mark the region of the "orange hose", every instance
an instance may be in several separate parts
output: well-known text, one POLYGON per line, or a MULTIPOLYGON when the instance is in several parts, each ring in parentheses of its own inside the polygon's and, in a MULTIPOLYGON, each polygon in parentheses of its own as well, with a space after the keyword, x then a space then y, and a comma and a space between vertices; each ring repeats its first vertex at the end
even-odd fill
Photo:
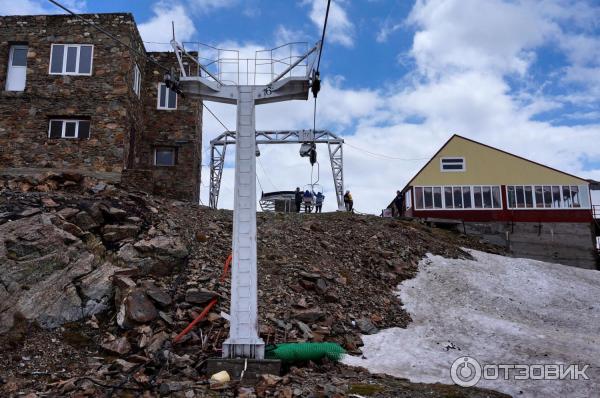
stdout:
MULTIPOLYGON (((216 297, 211 300, 200 314, 181 332, 173 339, 173 343, 177 343, 195 327, 198 323, 204 319, 209 312, 212 307, 217 303, 218 299, 216 297)), ((232 260, 232 254, 230 254, 226 260, 224 267, 223 272, 220 278, 220 283, 224 282, 230 267, 232 260)))

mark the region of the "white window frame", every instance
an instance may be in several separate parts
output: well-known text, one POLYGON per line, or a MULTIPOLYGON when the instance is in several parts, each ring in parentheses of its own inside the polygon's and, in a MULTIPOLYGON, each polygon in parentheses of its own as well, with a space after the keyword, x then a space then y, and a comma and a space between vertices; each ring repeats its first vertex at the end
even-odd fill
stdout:
MULTIPOLYGON (((533 210, 553 211, 560 210, 587 210, 591 209, 591 200, 587 199, 588 206, 583 206, 582 195, 582 187, 589 196, 589 186, 580 184, 549 184, 547 183, 543 184, 506 184, 505 197, 507 209, 512 211, 533 210), (509 194, 509 187, 515 187, 515 201, 516 199, 516 187, 522 187, 524 191, 526 186, 532 187, 533 199, 533 207, 510 207, 509 194), (549 186, 551 190, 552 203, 554 200, 554 194, 552 187, 559 186, 560 207, 545 207, 545 197, 542 190, 542 198, 544 205, 544 207, 537 207, 537 204, 535 196, 535 186, 549 186), (563 189, 566 185, 570 187, 574 186, 578 187, 579 203, 579 207, 566 207, 564 202, 563 193, 563 189)), ((570 192, 571 188, 569 188, 570 192)), ((572 204, 572 197, 571 202, 572 204)))
POLYGON ((5 91, 17 92, 21 92, 25 90, 27 82, 27 55, 29 47, 28 44, 11 44, 9 47, 9 58, 7 67, 6 72, 5 91), (22 50, 26 50, 25 66, 13 66, 14 54, 15 50, 22 50), (23 69, 23 88, 15 89, 11 85, 15 85, 15 77, 16 71, 23 69))
POLYGON ((411 209, 412 205, 412 192, 411 190, 407 190, 405 194, 405 210, 411 209))
POLYGON ((136 62, 136 64, 134 64, 133 73, 133 87, 132 87, 135 94, 139 97, 141 96, 141 71, 139 67, 136 62))
MULTIPOLYGON (((466 161, 464 157, 456 156, 450 156, 446 157, 441 157, 440 160, 440 171, 443 172, 465 172, 466 170, 466 161), (462 164, 462 169, 444 169, 444 165, 443 162, 444 160, 448 160, 451 159, 459 159, 462 161, 461 166, 462 164)), ((457 165, 459 164, 457 163, 453 163, 457 165)))
POLYGON ((176 166, 177 162, 177 148, 173 147, 165 146, 158 146, 154 148, 154 160, 153 165, 156 167, 172 167, 176 166), (160 149, 168 149, 172 150, 173 154, 173 163, 174 164, 166 165, 160 164, 162 165, 157 164, 157 151, 160 149))
MULTIPOLYGON (((90 122, 90 120, 84 119, 50 119, 48 123, 48 138, 50 138, 52 122, 61 122, 62 124, 61 135, 60 139, 79 139, 79 123, 83 121, 86 122, 90 122), (76 124, 75 132, 75 136, 71 137, 65 135, 67 122, 75 122, 76 124)), ((91 136, 91 122, 90 124, 89 133, 87 139, 89 140, 91 136)))
POLYGON ((168 98, 169 100, 169 93, 171 90, 170 88, 166 87, 166 84, 162 82, 159 82, 157 88, 157 109, 162 110, 176 110, 177 108, 178 100, 178 96, 176 92, 175 95, 175 106, 173 107, 168 107, 169 103, 168 98), (166 107, 161 107, 160 104, 160 99, 161 87, 165 85, 166 91, 165 103, 166 107))
MULTIPOLYGON (((502 185, 473 185, 465 184, 463 185, 454 185, 432 186, 413 186, 413 193, 416 188, 423 189, 421 208, 417 208, 417 196, 414 192, 415 202, 412 207, 416 211, 494 211, 500 211, 504 209, 504 199, 502 193, 502 185), (474 192, 474 187, 478 187, 482 188, 482 194, 483 196, 483 187, 490 187, 490 193, 493 206, 493 188, 496 187, 499 189, 500 193, 499 199, 500 203, 500 207, 489 207, 490 208, 483 207, 479 208, 475 207, 474 192), (452 199, 454 202, 454 188, 458 187, 461 188, 461 201, 464 207, 464 194, 463 187, 469 187, 470 189, 469 195, 471 203, 471 207, 468 208, 460 207, 447 208, 445 194, 444 195, 445 188, 451 188, 452 192, 452 199), (437 188, 441 188, 442 194, 442 208, 425 208, 425 194, 424 188, 432 188, 432 203, 435 207, 435 202, 433 196, 433 188, 437 188)), ((484 204, 482 196, 482 206, 484 204)))
POLYGON ((54 43, 51 45, 51 49, 48 70, 50 75, 60 75, 83 76, 91 76, 93 72, 94 56, 94 44, 70 44, 54 43), (90 73, 78 73, 80 61, 81 49, 84 46, 91 46, 90 73), (62 71, 59 73, 51 71, 52 67, 52 59, 54 52, 54 47, 59 45, 63 45, 63 58, 62 71), (77 49, 76 64, 75 68, 76 72, 66 72, 67 58, 68 47, 76 47, 77 49))

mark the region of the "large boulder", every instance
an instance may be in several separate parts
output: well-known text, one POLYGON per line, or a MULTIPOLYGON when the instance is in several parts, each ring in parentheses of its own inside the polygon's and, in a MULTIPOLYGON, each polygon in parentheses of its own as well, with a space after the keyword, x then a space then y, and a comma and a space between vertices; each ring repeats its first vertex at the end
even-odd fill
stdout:
POLYGON ((189 254, 188 250, 178 238, 165 236, 158 236, 153 238, 140 241, 134 244, 129 243, 121 247, 117 255, 126 267, 136 267, 142 275, 146 275, 150 274, 157 275, 167 275, 171 273, 174 268, 184 263, 189 254))
POLYGON ((135 225, 128 224, 124 225, 107 225, 103 227, 102 232, 103 239, 108 242, 115 242, 120 241, 126 239, 132 239, 136 237, 139 231, 139 227, 135 225))
POLYGON ((0 334, 8 331, 12 327, 15 314, 29 321, 36 321, 41 327, 54 328, 66 322, 76 321, 87 315, 96 313, 106 308, 112 294, 112 289, 109 279, 117 268, 103 262, 89 250, 84 242, 72 234, 60 228, 61 223, 55 221, 56 216, 42 213, 0 225, 0 334))

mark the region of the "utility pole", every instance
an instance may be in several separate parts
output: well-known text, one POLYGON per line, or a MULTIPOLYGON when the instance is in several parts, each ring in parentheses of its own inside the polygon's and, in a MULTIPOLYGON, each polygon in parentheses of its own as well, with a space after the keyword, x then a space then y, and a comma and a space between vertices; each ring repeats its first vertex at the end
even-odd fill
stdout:
MULTIPOLYGON (((233 233, 232 251, 233 255, 231 288, 230 325, 229 336, 223 345, 223 358, 243 358, 264 359, 265 344, 258 334, 257 289, 256 166, 256 144, 255 105, 292 100, 307 100, 310 86, 312 67, 308 62, 309 55, 320 53, 321 41, 303 54, 292 56, 290 46, 290 56, 285 68, 281 73, 275 74, 276 67, 281 67, 281 59, 273 59, 271 49, 270 80, 267 84, 250 84, 248 65, 254 61, 254 76, 253 83, 256 83, 256 68, 265 64, 265 59, 256 60, 234 60, 237 64, 237 80, 233 81, 221 79, 221 68, 213 73, 199 61, 199 54, 189 54, 174 38, 171 42, 177 56, 181 72, 179 81, 173 80, 173 76, 165 76, 165 80, 171 81, 183 94, 205 100, 237 105, 235 177, 233 233), (246 65, 246 72, 242 72, 241 76, 246 75, 245 84, 240 84, 240 65, 246 65), (190 76, 189 67, 190 61, 197 66, 197 73, 190 76), (293 76, 294 72, 306 66, 306 72, 299 76, 293 76)), ((230 57, 223 61, 218 57, 215 61, 218 66, 227 64, 231 68, 232 61, 230 57)))

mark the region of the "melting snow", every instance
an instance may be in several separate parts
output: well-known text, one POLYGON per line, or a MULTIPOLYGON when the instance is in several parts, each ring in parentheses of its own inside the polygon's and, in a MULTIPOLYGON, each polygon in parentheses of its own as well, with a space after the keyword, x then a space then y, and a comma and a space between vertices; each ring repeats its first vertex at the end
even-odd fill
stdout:
POLYGON ((469 250, 475 260, 448 259, 430 255, 419 263, 419 274, 413 279, 405 281, 399 286, 398 296, 414 320, 406 329, 394 328, 384 330, 377 334, 364 336, 363 358, 346 356, 343 363, 364 367, 375 373, 385 373, 417 382, 452 384, 450 369, 454 360, 463 356, 473 357, 482 364, 590 364, 587 374, 591 380, 481 380, 476 386, 497 390, 514 396, 531 397, 585 397, 600 396, 600 272, 526 259, 516 259, 469 250))

